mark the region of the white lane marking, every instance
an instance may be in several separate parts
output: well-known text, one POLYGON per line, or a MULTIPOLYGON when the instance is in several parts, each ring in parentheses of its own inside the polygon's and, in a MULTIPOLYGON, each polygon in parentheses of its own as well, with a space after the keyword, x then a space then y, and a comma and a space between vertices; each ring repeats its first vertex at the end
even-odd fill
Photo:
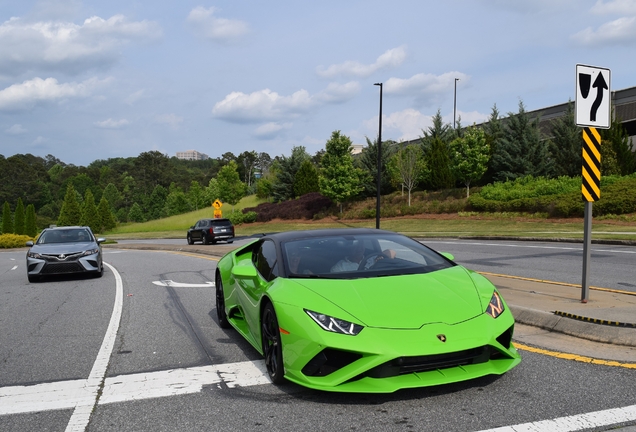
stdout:
POLYGON ((104 338, 96 359, 88 378, 84 383, 81 393, 82 397, 74 405, 75 408, 67 426, 66 431, 84 431, 89 422, 91 413, 98 400, 98 392, 104 380, 110 357, 112 353, 116 338, 121 317, 123 305, 123 283, 120 275, 116 269, 105 261, 103 264, 109 267, 115 276, 116 282, 116 295, 112 315, 104 338), (88 392, 89 398, 86 397, 85 392, 88 392))
POLYGON ((15 265, 15 266, 10 269, 13 270, 14 270, 18 268, 18 265, 15 265))
MULTIPOLYGON (((530 245, 494 243, 470 242, 461 242, 439 241, 423 241, 424 244, 431 244, 435 243, 439 244, 462 245, 489 246, 509 247, 520 248, 550 249, 565 250, 570 250, 581 251, 584 246, 576 247, 552 246, 546 246, 530 245)), ((615 253, 636 254, 636 250, 623 250, 601 249, 593 249, 593 252, 608 252, 615 253)))
MULTIPOLYGON (((108 378, 104 382, 104 387, 98 405, 194 393, 200 392, 205 385, 219 385, 224 384, 229 388, 253 386, 271 383, 263 360, 168 370, 164 371, 126 375, 108 378)), ((4 415, 66 409, 80 406, 92 409, 95 403, 95 396, 92 390, 86 386, 86 380, 74 380, 28 386, 0 387, 0 415, 4 415)))
POLYGON ((636 405, 626 407, 611 409, 558 418, 503 427, 481 431, 479 432, 552 432, 554 431, 569 432, 579 431, 594 428, 608 426, 636 420, 636 405))
POLYGON ((192 288, 193 287, 207 287, 214 288, 216 283, 210 281, 200 284, 194 284, 175 282, 171 280, 163 280, 159 281, 153 281, 152 283, 159 286, 182 287, 192 288))

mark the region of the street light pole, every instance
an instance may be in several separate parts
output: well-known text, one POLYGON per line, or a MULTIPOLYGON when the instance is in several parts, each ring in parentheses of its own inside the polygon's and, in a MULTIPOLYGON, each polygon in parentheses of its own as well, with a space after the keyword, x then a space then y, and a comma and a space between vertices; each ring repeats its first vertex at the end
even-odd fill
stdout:
POLYGON ((454 91, 454 110, 453 125, 453 129, 455 129, 456 115, 456 106, 457 82, 457 81, 461 80, 459 78, 455 78, 454 86, 455 84, 454 91))
POLYGON ((377 148, 377 185, 376 208, 376 229, 380 229, 380 210, 381 168, 381 158, 382 128, 382 105, 383 83, 375 83, 373 84, 380 87, 380 97, 379 120, 379 128, 377 148))

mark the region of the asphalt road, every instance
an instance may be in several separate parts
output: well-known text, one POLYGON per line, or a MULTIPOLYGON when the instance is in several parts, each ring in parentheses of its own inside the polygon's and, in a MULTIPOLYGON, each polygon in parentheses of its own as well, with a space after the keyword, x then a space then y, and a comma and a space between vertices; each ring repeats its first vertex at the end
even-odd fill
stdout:
MULTIPOLYGON (((100 398, 85 429, 89 431, 293 430, 474 431, 577 416, 562 423, 589 425, 589 417, 604 419, 600 428, 567 430, 609 430, 613 420, 628 407, 636 406, 636 370, 570 361, 524 351, 522 363, 503 377, 480 379, 473 382, 380 395, 320 393, 291 384, 275 387, 262 378, 262 361, 256 351, 232 330, 221 330, 216 323, 212 286, 216 259, 177 253, 105 249, 105 261, 111 265, 101 279, 58 278, 35 284, 27 283, 24 266, 24 252, 0 252, 0 431, 63 431, 78 415, 65 399, 74 397, 95 366, 119 298, 121 317, 118 321, 100 398), (18 401, 14 395, 26 389, 37 390, 18 401), (619 410, 592 415, 588 413, 611 409, 619 410), (56 402, 61 408, 49 409, 56 402)), ((533 277, 531 260, 548 263, 560 257, 574 269, 575 251, 559 251, 537 248, 526 252, 500 245, 480 252, 473 245, 426 242, 437 249, 450 251, 459 261, 479 270, 533 277), (502 261, 501 268, 492 263, 502 261)), ((556 276, 566 272, 564 263, 549 272, 556 276)), ((627 276, 613 275, 612 284, 630 280, 627 276)), ((554 423, 536 423, 554 431, 554 423)), ((630 266, 618 266, 613 271, 628 271, 630 266)), ((567 277, 576 283, 576 273, 567 277)), ((622 261, 618 253, 613 260, 622 261)))

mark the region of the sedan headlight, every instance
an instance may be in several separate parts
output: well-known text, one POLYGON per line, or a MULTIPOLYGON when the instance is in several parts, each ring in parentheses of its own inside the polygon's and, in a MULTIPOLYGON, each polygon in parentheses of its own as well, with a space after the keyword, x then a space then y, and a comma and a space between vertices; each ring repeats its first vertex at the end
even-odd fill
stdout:
POLYGON ((486 313, 492 317, 496 318, 503 313, 504 309, 505 309, 502 301, 497 291, 494 291, 493 295, 487 308, 486 309, 486 313))
POLYGON ((87 250, 81 255, 83 256, 87 256, 91 255, 96 254, 99 252, 99 249, 90 249, 92 250, 87 250))
POLYGON ((27 256, 31 258, 41 259, 43 258, 39 253, 33 252, 29 252, 28 251, 27 256))
POLYGON ((341 334, 352 335, 357 335, 363 328, 363 326, 343 320, 323 314, 305 309, 305 312, 324 330, 341 334))

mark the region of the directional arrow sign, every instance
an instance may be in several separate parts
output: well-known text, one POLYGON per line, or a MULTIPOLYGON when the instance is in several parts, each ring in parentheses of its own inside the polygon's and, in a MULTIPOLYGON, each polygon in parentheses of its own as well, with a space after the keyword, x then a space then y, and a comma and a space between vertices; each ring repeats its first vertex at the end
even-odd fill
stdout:
POLYGON ((190 288, 201 287, 205 287, 214 288, 216 283, 212 282, 206 282, 202 284, 195 284, 183 283, 175 282, 171 280, 163 280, 159 281, 153 281, 153 284, 160 286, 173 287, 183 287, 190 288))
POLYGON ((610 79, 611 73, 609 69, 577 64, 576 69, 576 97, 575 101, 576 109, 576 122, 577 126, 586 127, 592 127, 606 129, 610 128, 611 116, 611 98, 610 79))

